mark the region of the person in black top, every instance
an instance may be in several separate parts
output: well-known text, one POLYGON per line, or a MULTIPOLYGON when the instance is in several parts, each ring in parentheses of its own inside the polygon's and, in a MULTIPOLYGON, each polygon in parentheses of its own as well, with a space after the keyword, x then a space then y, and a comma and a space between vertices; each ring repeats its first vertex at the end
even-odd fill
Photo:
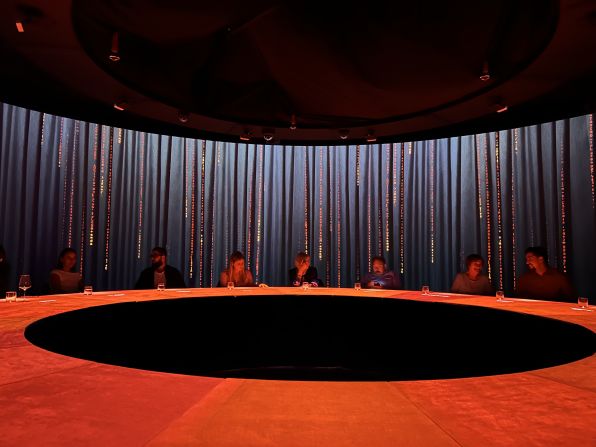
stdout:
POLYGON ((156 247, 152 249, 151 256, 152 263, 151 267, 143 270, 135 285, 135 289, 148 289, 157 288, 158 284, 163 283, 166 288, 185 288, 186 286, 183 278, 179 270, 167 264, 167 252, 165 248, 161 247, 156 247))
POLYGON ((10 274, 10 270, 11 268, 9 262, 8 264, 6 253, 3 245, 0 245, 0 299, 3 298, 7 290, 9 290, 10 274))
POLYGON ((306 282, 315 287, 321 286, 323 285, 322 281, 318 278, 318 273, 316 268, 310 265, 310 256, 303 252, 301 252, 296 255, 294 263, 295 267, 289 270, 289 285, 294 286, 299 286, 306 282))

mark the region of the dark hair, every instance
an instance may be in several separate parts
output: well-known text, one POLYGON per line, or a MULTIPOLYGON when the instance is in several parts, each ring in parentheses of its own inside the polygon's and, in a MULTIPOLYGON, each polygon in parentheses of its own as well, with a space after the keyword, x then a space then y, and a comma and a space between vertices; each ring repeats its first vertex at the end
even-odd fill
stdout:
POLYGON ((532 254, 537 257, 542 257, 544 260, 545 264, 547 264, 547 253, 545 249, 541 246, 535 246, 531 247, 528 247, 525 251, 525 255, 530 254, 532 254))
POLYGON ((374 256, 371 260, 371 266, 375 261, 379 261, 385 265, 386 265, 386 261, 384 257, 380 256, 374 256))
POLYGON ((243 260, 245 259, 244 255, 239 251, 236 251, 231 254, 229 262, 230 266, 231 267, 236 261, 243 260))
MULTIPOLYGON (((71 253, 75 254, 76 257, 77 253, 73 248, 67 247, 62 250, 59 255, 57 266, 58 269, 62 269, 64 266, 62 262, 62 258, 68 254, 71 253)), ((70 271, 75 273, 75 267, 74 265, 70 271)))
POLYGON ((481 261, 484 265, 484 260, 481 255, 477 254, 471 254, 467 256, 465 261, 466 265, 466 268, 469 268, 470 264, 477 261, 481 261))
POLYGON ((160 246, 159 246, 152 248, 152 252, 157 252, 161 255, 159 256, 166 256, 167 258, 167 252, 165 248, 160 246))

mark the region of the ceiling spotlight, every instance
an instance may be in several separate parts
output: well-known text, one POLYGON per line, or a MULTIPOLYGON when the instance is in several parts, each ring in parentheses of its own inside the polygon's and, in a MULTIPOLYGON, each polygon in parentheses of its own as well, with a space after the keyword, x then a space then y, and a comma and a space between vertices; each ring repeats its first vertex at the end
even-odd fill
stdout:
POLYGON ((109 60, 113 62, 117 62, 120 60, 119 49, 119 34, 118 32, 114 32, 112 36, 112 41, 111 52, 109 56, 108 55, 109 60))
POLYGON ((24 33, 24 27, 23 22, 19 21, 16 21, 16 27, 19 33, 24 33))
POLYGON ((188 122, 190 118, 190 114, 188 112, 181 110, 179 110, 178 113, 178 120, 183 124, 188 122))
POLYGON ((121 99, 121 100, 116 101, 113 105, 114 109, 118 110, 119 111, 123 111, 127 109, 129 105, 126 100, 121 99))
POLYGON ((485 61, 483 65, 482 73, 479 78, 481 81, 485 82, 489 80, 490 79, 490 75, 489 71, 488 62, 485 61))
POLYGON ((274 136, 274 130, 272 129, 263 129, 263 137, 266 142, 269 142, 273 140, 274 136))
POLYGON ((368 143, 372 143, 377 141, 377 139, 373 130, 371 129, 370 129, 367 131, 366 140, 368 143))
POLYGON ((337 132, 339 132, 339 136, 341 140, 346 140, 348 137, 349 133, 349 129, 341 129, 337 132))
POLYGON ((292 130, 295 130, 297 128, 296 115, 292 113, 290 123, 290 127, 288 127, 292 130))
POLYGON ((250 130, 246 129, 245 129, 243 133, 239 137, 241 141, 250 141, 252 134, 250 130))

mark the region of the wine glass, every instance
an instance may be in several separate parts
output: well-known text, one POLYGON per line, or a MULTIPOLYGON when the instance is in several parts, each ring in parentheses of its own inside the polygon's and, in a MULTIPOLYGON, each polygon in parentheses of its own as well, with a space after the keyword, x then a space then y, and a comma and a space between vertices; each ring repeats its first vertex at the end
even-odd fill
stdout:
POLYGON ((30 288, 31 288, 31 284, 30 275, 26 274, 20 275, 18 288, 23 291, 23 295, 22 299, 26 301, 26 290, 30 288))
POLYGON ((430 295, 430 289, 428 285, 423 285, 421 291, 422 291, 422 295, 430 295))

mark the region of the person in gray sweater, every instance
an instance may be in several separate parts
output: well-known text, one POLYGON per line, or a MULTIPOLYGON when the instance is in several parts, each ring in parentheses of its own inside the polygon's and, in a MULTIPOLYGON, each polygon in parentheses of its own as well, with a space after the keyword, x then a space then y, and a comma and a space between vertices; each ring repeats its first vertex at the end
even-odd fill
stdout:
POLYGON ((467 268, 466 272, 461 272, 456 275, 451 287, 451 292, 455 293, 477 295, 491 295, 495 293, 488 277, 482 273, 484 262, 483 258, 477 254, 470 254, 466 259, 466 264, 467 268))

